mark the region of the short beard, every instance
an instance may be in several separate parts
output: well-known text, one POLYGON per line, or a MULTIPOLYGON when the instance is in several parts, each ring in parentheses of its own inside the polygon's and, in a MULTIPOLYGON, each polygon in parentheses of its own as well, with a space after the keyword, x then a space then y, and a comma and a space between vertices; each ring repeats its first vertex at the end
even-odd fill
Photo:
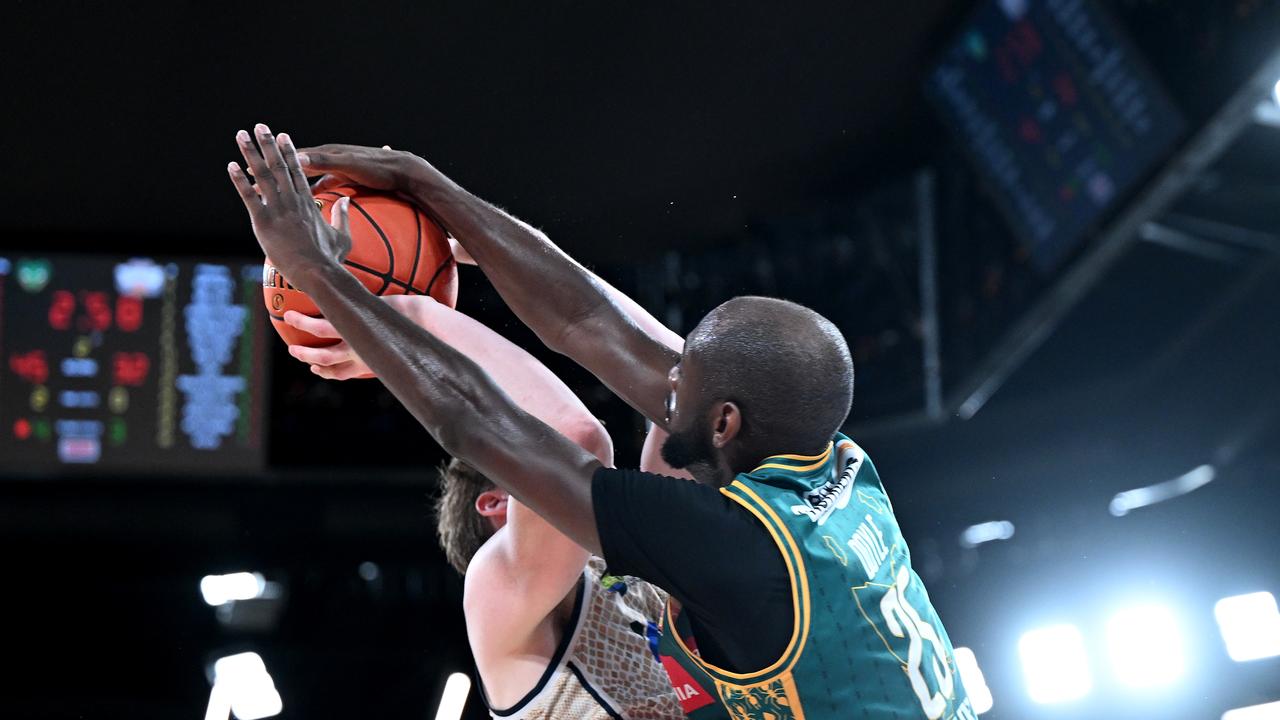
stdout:
POLYGON ((715 484, 720 474, 719 460, 712 443, 710 433, 707 429, 694 426, 682 431, 671 431, 661 448, 661 458, 674 469, 688 469, 700 483, 715 484))

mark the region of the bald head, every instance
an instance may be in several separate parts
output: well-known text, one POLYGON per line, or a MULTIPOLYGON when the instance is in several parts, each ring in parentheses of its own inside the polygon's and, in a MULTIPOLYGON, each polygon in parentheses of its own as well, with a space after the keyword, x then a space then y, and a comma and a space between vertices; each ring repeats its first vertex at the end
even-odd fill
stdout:
POLYGON ((744 296, 726 302, 710 312, 686 338, 684 364, 695 365, 698 378, 697 396, 705 403, 731 401, 742 410, 741 446, 751 463, 772 454, 793 453, 809 454, 821 452, 846 419, 853 399, 854 371, 848 347, 841 333, 830 321, 804 306, 778 299, 744 296))

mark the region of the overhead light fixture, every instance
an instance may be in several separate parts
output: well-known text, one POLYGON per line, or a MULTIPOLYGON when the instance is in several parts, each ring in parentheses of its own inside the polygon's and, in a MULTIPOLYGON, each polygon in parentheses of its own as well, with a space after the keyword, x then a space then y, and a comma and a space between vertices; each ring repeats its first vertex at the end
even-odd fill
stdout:
POLYGON ((210 606, 219 606, 235 600, 247 600, 261 597, 266 589, 267 584, 261 573, 238 572, 222 575, 207 575, 200 580, 200 590, 204 600, 210 606))
POLYGON ((231 713, 239 720, 258 720, 279 715, 283 708, 282 700, 260 656, 252 651, 219 658, 214 665, 214 681, 205 720, 226 720, 231 713))
POLYGON ((988 712, 993 706, 993 698, 991 692, 986 683, 985 678, 978 664, 973 650, 967 647, 956 647, 953 651, 961 681, 975 712, 981 714, 988 712))
POLYGON ((1169 685, 1184 674, 1186 662, 1181 629, 1173 611, 1164 605, 1141 605, 1117 611, 1107 622, 1106 631, 1111 660, 1117 679, 1130 687, 1149 688, 1169 685))
POLYGON ((1214 614, 1229 656, 1238 663, 1280 655, 1280 610, 1275 597, 1269 592, 1257 592, 1248 594, 1226 597, 1215 603, 1214 614))
POLYGON ((445 684, 436 716, 436 720, 459 720, 462 715, 471 686, 471 679, 467 674, 455 672, 448 677, 445 684))
POLYGON ((1276 701, 1258 705, 1250 706, 1229 710, 1222 715, 1222 720, 1280 720, 1280 701, 1276 701))
POLYGON ((1255 121, 1261 124, 1277 128, 1280 128, 1280 81, 1277 81, 1270 98, 1261 101, 1255 106, 1254 115, 1255 121))
POLYGON ((1092 677, 1083 638, 1077 627, 1069 624, 1060 624, 1037 629, 1024 633, 1017 644, 1029 696, 1035 702, 1041 704, 1052 704, 1072 701, 1084 697, 1092 688, 1092 677))
POLYGON ((1136 509, 1172 499, 1191 492, 1213 481, 1216 477, 1216 469, 1208 464, 1199 466, 1177 478, 1148 486, 1125 491, 1115 495, 1110 503, 1109 510, 1113 516, 1121 517, 1136 509))
POLYGON ((1007 540, 1014 536, 1015 529, 1013 523, 1006 521, 993 521, 971 525, 960 534, 960 542, 963 547, 972 548, 987 542, 1007 540))

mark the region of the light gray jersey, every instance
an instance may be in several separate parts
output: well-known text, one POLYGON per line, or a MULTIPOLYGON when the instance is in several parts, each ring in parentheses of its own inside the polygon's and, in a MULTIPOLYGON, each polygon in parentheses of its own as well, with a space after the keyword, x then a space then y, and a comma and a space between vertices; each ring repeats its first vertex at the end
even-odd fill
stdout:
POLYGON ((593 556, 584 570, 573 612, 556 652, 538 683, 520 702, 505 710, 491 710, 491 715, 501 720, 608 720, 613 717, 634 720, 664 720, 684 717, 666 674, 651 652, 646 639, 632 627, 642 628, 661 617, 667 594, 645 582, 628 578, 626 594, 607 590, 600 584, 606 563, 593 556))

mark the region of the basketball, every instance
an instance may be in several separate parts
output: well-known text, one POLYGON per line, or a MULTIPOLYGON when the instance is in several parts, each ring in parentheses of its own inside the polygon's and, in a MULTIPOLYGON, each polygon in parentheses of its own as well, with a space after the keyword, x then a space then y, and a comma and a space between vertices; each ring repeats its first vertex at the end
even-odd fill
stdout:
MULTIPOLYGON (((439 302, 454 308, 457 297, 457 269, 445 232, 417 207, 394 195, 355 186, 346 186, 318 192, 315 196, 316 203, 326 220, 330 217, 333 204, 343 197, 350 197, 349 220, 352 248, 343 263, 374 295, 409 294, 429 295, 439 302)), ((322 315, 308 295, 293 287, 274 267, 269 258, 264 265, 263 285, 264 299, 273 326, 286 343, 316 347, 335 344, 337 340, 319 338, 290 326, 283 321, 285 311, 292 310, 314 317, 322 315)))

